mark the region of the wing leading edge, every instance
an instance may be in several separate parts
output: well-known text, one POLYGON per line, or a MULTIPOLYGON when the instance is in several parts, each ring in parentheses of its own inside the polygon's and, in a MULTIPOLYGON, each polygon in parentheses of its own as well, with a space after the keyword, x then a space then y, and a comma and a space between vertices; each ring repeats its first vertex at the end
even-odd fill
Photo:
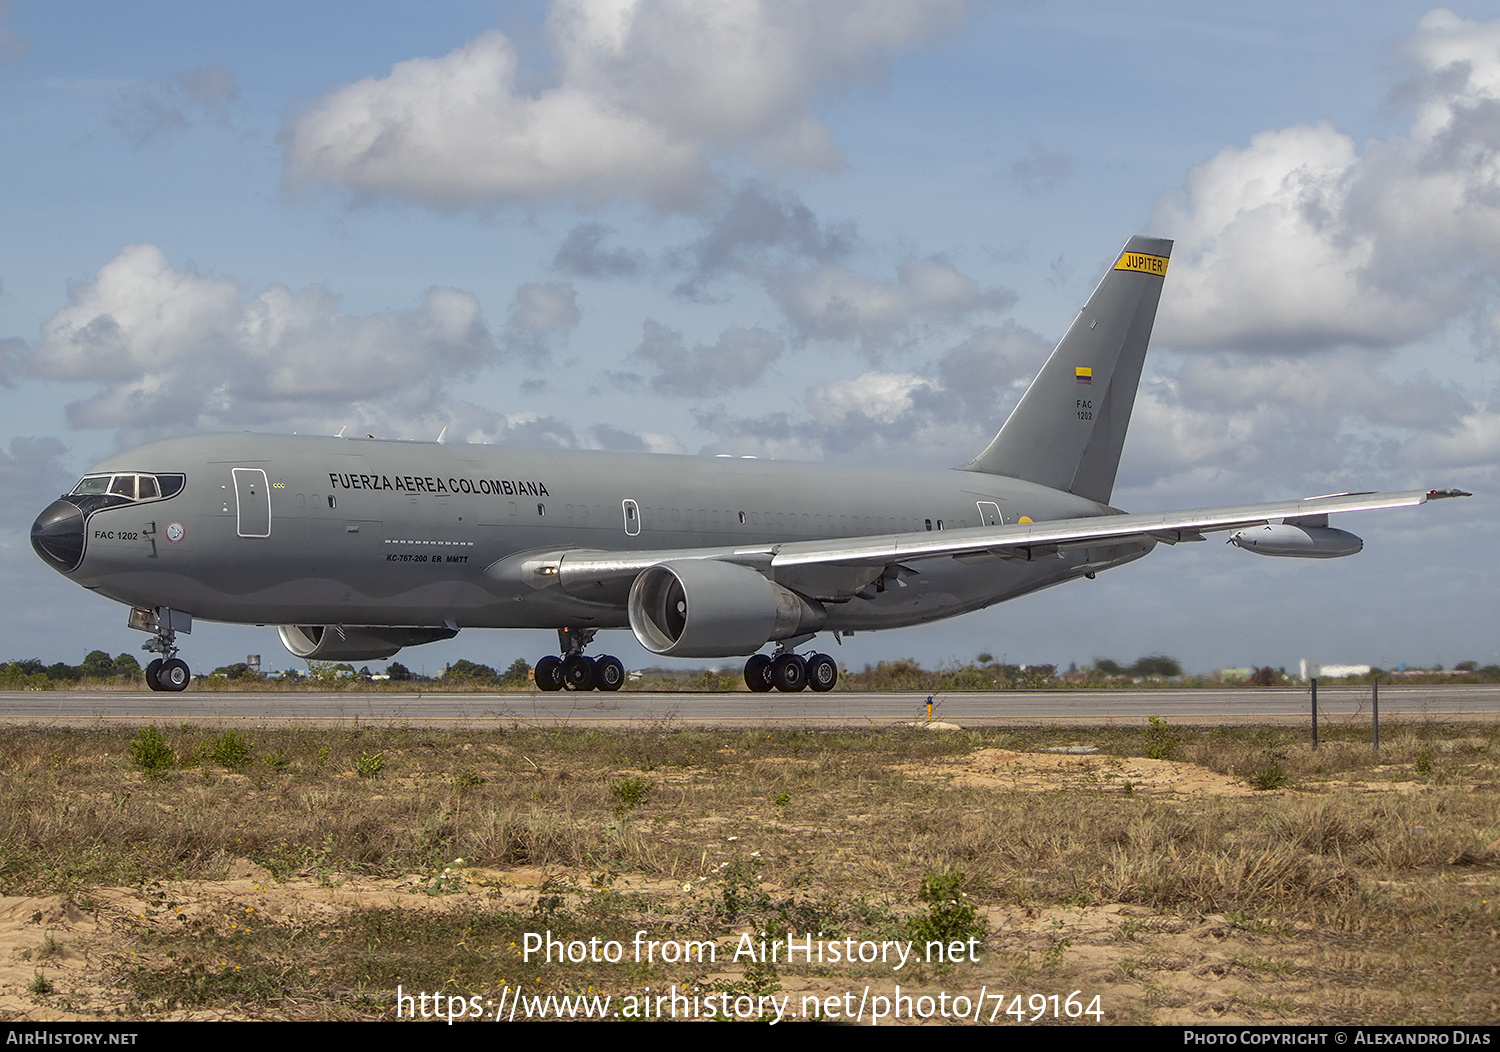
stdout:
MULTIPOLYGON (((632 580, 645 569, 665 562, 704 559, 740 564, 776 580, 779 572, 818 567, 879 570, 893 564, 946 557, 969 561, 1031 558, 1064 550, 1137 539, 1171 544, 1204 539, 1204 533, 1241 529, 1281 521, 1314 521, 1329 514, 1417 506, 1434 499, 1469 495, 1455 489, 1386 493, 1340 494, 1286 501, 1160 513, 1109 515, 1021 524, 760 545, 638 551, 561 550, 527 555, 522 566, 537 586, 560 584, 569 593, 591 592, 602 602, 622 601, 632 580)), ((865 582, 855 575, 846 587, 850 596, 865 582)))

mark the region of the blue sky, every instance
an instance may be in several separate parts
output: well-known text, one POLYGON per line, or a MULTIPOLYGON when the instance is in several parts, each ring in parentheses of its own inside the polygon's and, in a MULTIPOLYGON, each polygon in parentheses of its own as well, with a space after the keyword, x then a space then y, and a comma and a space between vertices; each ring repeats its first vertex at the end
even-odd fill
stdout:
MULTIPOLYGON (((333 433, 345 425, 382 436, 612 448, 950 467, 981 449, 1125 238, 1138 231, 1178 240, 1114 503, 1138 511, 1362 489, 1462 486, 1472 500, 1348 519, 1367 550, 1329 563, 1258 559, 1216 543, 1158 552, 1138 564, 949 623, 851 639, 837 655, 853 664, 908 655, 933 664, 990 653, 1057 663, 1167 651, 1197 670, 1255 663, 1500 661, 1492 500, 1499 474, 1500 5, 1279 4, 1224 11, 1186 3, 611 3, 376 5, 35 4, 0 4, 0 544, 6 643, 0 655, 78 661, 87 649, 136 650, 122 610, 67 583, 35 559, 25 535, 34 514, 103 453, 150 438, 220 429, 333 433)), ((401 657, 430 670, 459 655, 500 665, 551 650, 548 633, 473 633, 401 657)), ((269 629, 201 626, 184 653, 200 669, 258 653, 291 664, 269 629)), ((606 647, 637 666, 645 655, 621 632, 606 647)))

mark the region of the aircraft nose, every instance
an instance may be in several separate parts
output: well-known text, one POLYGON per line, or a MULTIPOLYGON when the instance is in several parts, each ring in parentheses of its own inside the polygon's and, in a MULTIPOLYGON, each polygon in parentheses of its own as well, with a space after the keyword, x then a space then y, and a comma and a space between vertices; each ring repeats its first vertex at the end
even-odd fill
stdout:
POLYGON ((67 500, 59 499, 47 507, 36 519, 31 530, 31 542, 38 555, 61 572, 70 572, 78 567, 82 560, 85 538, 84 517, 80 509, 67 500))

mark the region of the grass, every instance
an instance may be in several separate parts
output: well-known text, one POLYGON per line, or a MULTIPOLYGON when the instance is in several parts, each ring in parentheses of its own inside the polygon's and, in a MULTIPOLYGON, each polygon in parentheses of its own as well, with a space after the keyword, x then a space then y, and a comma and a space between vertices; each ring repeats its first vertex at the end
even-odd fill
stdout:
MULTIPOLYGON (((1327 974, 1348 977, 1340 995, 1369 1021, 1486 1018, 1497 995, 1500 807, 1500 728, 1425 724, 1391 728, 1378 757, 1354 730, 1329 729, 1315 752, 1292 729, 1032 728, 946 734, 902 730, 542 729, 447 732, 403 729, 263 730, 218 771, 142 762, 141 742, 150 756, 204 755, 201 728, 58 730, 0 727, 0 894, 93 896, 95 888, 136 888, 153 913, 136 934, 139 953, 113 961, 112 973, 151 1014, 190 1006, 241 1014, 388 1018, 393 987, 566 990, 579 970, 519 960, 509 946, 529 929, 628 939, 638 930, 708 938, 742 931, 851 933, 867 938, 986 939, 986 909, 1070 915, 1107 905, 1140 913, 1099 938, 1129 956, 1111 972, 1123 982, 1158 955, 1149 944, 1174 926, 1220 923, 1233 938, 1254 941, 1235 968, 1267 976, 1327 974), (1015 793, 912 774, 987 749, 1037 751, 1085 737, 1108 755, 1148 756, 1166 733, 1178 758, 1253 785, 1274 757, 1280 793, 1166 799, 1137 787, 1015 793), (221 879, 240 859, 257 863, 275 880, 333 884, 353 878, 405 881, 416 895, 453 904, 440 913, 365 907, 325 921, 291 915, 249 924, 231 908, 171 924, 176 882, 221 879), (483 894, 465 895, 466 873, 540 872, 542 884, 527 903, 483 894)), ((1078 931, 1057 929, 1028 950, 999 935, 1017 972, 1066 983, 1086 957, 1078 931)), ((613 974, 616 985, 695 980, 691 969, 613 974)), ((785 980, 785 969, 743 978, 764 988, 785 980)))

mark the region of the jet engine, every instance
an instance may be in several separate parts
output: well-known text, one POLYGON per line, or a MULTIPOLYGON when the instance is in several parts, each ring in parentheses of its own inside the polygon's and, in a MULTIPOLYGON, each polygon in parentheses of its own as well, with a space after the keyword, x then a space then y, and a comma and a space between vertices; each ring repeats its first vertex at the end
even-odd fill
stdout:
POLYGON ((1263 555, 1279 557, 1332 558, 1353 555, 1362 550, 1363 540, 1350 532, 1324 526, 1283 523, 1240 530, 1233 533, 1228 542, 1242 549, 1263 555))
POLYGON ((768 642, 818 630, 827 619, 822 604, 808 600, 773 582, 750 567, 707 559, 662 563, 643 570, 633 581, 628 601, 629 622, 640 644, 655 654, 679 657, 720 657, 752 654, 768 642))
POLYGON ((457 630, 444 627, 406 627, 299 625, 280 625, 278 629, 283 645, 295 656, 306 659, 336 661, 377 660, 391 657, 403 648, 451 638, 457 634, 457 630))

